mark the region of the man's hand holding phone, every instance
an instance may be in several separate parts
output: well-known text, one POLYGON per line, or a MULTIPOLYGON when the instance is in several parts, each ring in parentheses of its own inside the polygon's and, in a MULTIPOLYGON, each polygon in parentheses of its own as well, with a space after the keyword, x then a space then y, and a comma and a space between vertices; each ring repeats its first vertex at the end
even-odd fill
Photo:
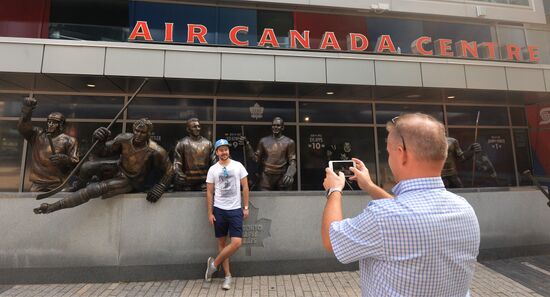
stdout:
POLYGON ((352 180, 356 181, 358 185, 362 190, 366 191, 374 185, 374 182, 372 180, 368 169, 362 161, 356 158, 352 158, 352 159, 356 165, 356 167, 351 167, 350 169, 353 174, 354 175, 350 177, 350 180, 352 180))

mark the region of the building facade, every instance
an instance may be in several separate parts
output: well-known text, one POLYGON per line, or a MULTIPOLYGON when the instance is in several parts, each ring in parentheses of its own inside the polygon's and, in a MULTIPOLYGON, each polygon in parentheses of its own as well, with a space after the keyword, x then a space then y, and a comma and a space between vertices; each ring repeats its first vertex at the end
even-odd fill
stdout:
POLYGON ((113 1, 25 0, 7 4, 0 17, 0 120, 2 171, 0 191, 28 191, 28 147, 16 130, 22 97, 33 96, 39 101, 34 116, 37 125, 43 125, 46 115, 53 111, 63 112, 68 118, 67 133, 80 139, 82 154, 89 148, 93 130, 108 123, 146 76, 150 82, 115 127, 114 132, 128 131, 136 118, 149 117, 155 125, 154 139, 171 152, 177 141, 186 135, 185 123, 188 118, 198 117, 203 125, 203 135, 210 139, 226 138, 233 144, 232 157, 246 164, 254 183, 259 166, 246 157, 240 136, 245 135, 255 147, 260 138, 270 134, 271 119, 278 116, 285 120, 285 134, 297 142, 298 169, 294 191, 322 190, 322 178, 328 161, 358 157, 366 162, 378 184, 390 189, 393 183, 385 148, 386 122, 404 112, 422 112, 431 114, 446 124, 449 136, 456 138, 465 151, 473 141, 481 144, 485 160, 494 167, 496 178, 480 163, 473 172, 473 159, 458 163, 460 176, 466 187, 516 187, 531 184, 522 171, 533 170, 538 175, 546 175, 550 169, 550 158, 544 155, 550 144, 545 126, 550 114, 550 29, 546 23, 545 2, 540 0, 452 1, 330 1, 326 0, 278 1, 113 1))

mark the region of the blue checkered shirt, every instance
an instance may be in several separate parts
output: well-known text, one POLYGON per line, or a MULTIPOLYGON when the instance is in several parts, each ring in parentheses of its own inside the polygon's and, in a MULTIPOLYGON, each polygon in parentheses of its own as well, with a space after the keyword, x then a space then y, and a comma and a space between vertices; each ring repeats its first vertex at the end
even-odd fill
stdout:
POLYGON ((465 199, 446 190, 440 177, 405 180, 397 184, 392 191, 396 196, 392 199, 381 199, 371 201, 363 212, 356 217, 332 223, 330 227, 330 238, 334 253, 339 261, 343 263, 359 262, 362 292, 362 296, 380 297, 385 296, 425 296, 434 297, 469 296, 469 287, 473 276, 476 259, 479 250, 480 234, 479 225, 474 211, 465 199))

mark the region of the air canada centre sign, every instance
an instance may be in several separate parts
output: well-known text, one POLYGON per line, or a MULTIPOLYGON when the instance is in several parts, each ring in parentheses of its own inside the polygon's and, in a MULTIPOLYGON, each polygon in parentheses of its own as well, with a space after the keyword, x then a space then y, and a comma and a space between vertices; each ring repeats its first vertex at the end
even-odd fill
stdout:
MULTIPOLYGON (((412 54, 424 56, 455 57, 478 59, 497 60, 497 51, 502 48, 502 60, 513 61, 520 61, 536 63, 540 63, 540 52, 538 46, 530 45, 524 48, 517 44, 499 44, 495 42, 482 42, 462 40, 440 39, 433 40, 428 36, 419 36, 410 45, 412 54)), ((288 35, 289 49, 313 49, 337 51, 343 51, 342 46, 338 40, 336 33, 328 31, 322 35, 318 48, 312 48, 311 44, 310 31, 306 30, 300 32, 296 30, 289 30, 288 35)), ((170 43, 174 43, 174 23, 164 23, 164 40, 154 40, 148 25, 147 21, 137 21, 130 34, 128 40, 132 41, 143 40, 170 43)), ((370 42, 365 34, 359 33, 349 33, 345 36, 347 52, 366 52, 370 42)), ((206 37, 208 33, 207 27, 201 24, 187 24, 187 35, 186 44, 208 44, 206 37)), ((228 32, 228 38, 232 45, 242 47, 250 47, 250 41, 245 39, 249 30, 249 26, 235 26, 228 32)), ((399 54, 398 45, 394 44, 390 35, 379 35, 371 53, 380 53, 399 54)), ((264 28, 256 47, 281 48, 274 29, 270 28, 264 28)))

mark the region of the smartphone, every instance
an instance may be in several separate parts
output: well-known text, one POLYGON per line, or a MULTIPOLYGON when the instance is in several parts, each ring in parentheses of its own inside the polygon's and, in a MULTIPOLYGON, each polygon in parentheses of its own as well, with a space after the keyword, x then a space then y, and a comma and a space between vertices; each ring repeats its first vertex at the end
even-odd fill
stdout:
POLYGON ((339 172, 343 172, 346 177, 354 176, 353 175, 353 174, 349 168, 352 167, 357 167, 355 162, 351 160, 332 160, 334 161, 329 161, 329 168, 331 168, 337 175, 339 172))

